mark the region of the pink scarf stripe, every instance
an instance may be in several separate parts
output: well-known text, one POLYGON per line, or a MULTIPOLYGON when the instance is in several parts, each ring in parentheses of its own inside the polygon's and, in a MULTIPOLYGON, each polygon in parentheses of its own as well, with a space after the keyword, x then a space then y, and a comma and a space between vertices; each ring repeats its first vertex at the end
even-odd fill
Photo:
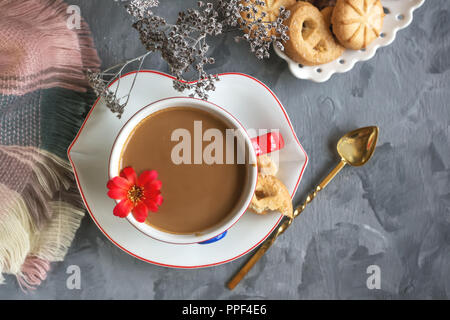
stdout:
POLYGON ((29 256, 25 261, 21 269, 21 274, 17 276, 17 280, 19 285, 23 292, 27 293, 29 291, 34 290, 47 278, 47 273, 50 269, 50 262, 37 257, 29 256))
POLYGON ((0 1, 0 60, 0 93, 11 95, 22 95, 33 90, 50 88, 56 86, 84 93, 89 88, 85 75, 88 69, 97 70, 100 64, 87 24, 82 19, 80 24, 81 28, 72 30, 68 28, 67 23, 69 16, 66 12, 68 6, 60 0, 29 0, 25 1, 9 0, 0 1))

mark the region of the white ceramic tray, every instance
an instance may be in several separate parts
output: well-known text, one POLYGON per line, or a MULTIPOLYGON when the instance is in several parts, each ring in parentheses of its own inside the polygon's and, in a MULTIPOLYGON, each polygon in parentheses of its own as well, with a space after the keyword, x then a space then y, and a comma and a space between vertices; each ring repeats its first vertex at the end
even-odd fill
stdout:
POLYGON ((329 63, 317 66, 303 66, 292 60, 276 47, 274 52, 288 63, 291 72, 296 78, 311 80, 315 82, 324 82, 330 79, 333 74, 346 72, 352 69, 357 62, 371 59, 375 54, 378 48, 386 46, 390 44, 394 41, 397 32, 402 29, 407 27, 413 20, 413 12, 423 4, 425 0, 380 0, 385 10, 386 15, 385 17, 381 36, 375 40, 366 49, 360 50, 346 50, 341 57, 329 63))

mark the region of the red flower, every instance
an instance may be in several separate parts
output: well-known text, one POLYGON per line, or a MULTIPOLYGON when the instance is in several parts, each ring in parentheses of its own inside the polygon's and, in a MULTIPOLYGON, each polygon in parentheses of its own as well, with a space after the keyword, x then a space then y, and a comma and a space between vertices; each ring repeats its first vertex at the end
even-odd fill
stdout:
POLYGON ((110 198, 121 201, 115 206, 113 211, 114 215, 119 217, 124 218, 131 212, 138 222, 145 222, 148 215, 148 211, 157 212, 159 207, 163 202, 163 198, 160 191, 162 184, 160 180, 157 180, 157 172, 153 170, 151 171, 144 171, 138 178, 134 168, 128 167, 122 170, 119 177, 117 176, 108 181, 107 186, 109 190, 107 194, 110 198))

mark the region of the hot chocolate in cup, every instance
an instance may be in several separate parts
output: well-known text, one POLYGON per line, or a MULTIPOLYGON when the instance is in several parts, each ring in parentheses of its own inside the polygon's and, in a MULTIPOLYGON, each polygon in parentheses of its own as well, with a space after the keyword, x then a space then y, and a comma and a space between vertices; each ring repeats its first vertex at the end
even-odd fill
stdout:
POLYGON ((123 168, 131 165, 139 175, 143 170, 156 170, 162 185, 161 191, 164 201, 156 213, 150 212, 145 224, 138 222, 131 213, 126 218, 133 226, 146 235, 160 241, 178 244, 187 244, 203 242, 222 234, 236 223, 248 208, 255 190, 257 179, 256 153, 254 147, 254 143, 238 120, 226 110, 210 102, 188 97, 175 97, 156 101, 144 107, 128 120, 119 133, 112 147, 109 166, 109 178, 118 176, 123 168))

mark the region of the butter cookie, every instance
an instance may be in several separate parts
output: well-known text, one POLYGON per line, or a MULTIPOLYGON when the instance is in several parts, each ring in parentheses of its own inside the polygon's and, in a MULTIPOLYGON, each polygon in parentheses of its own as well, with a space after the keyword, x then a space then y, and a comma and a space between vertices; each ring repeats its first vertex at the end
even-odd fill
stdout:
POLYGON ((258 172, 264 175, 271 175, 275 176, 276 175, 278 171, 278 167, 276 164, 269 156, 265 155, 260 155, 262 156, 258 156, 257 160, 258 172))
POLYGON ((285 45, 285 53, 293 60, 301 64, 310 66, 323 64, 335 60, 346 50, 334 39, 333 35, 325 21, 325 19, 321 12, 314 6, 307 2, 300 1, 290 8, 291 14, 286 24, 289 28, 288 34, 290 38, 285 45))
POLYGON ((321 10, 322 10, 327 7, 334 7, 336 3, 336 0, 315 0, 313 3, 315 6, 321 10))
POLYGON ((259 174, 256 189, 250 205, 249 209, 258 214, 266 214, 270 211, 280 211, 284 215, 293 218, 293 210, 292 201, 289 192, 284 184, 278 179, 275 176, 259 174))
POLYGON ((332 15, 334 8, 335 7, 326 7, 322 9, 321 12, 324 18, 326 24, 330 29, 331 25, 331 21, 332 15))
MULTIPOLYGON (((296 0, 242 0, 241 3, 244 7, 250 7, 250 10, 241 12, 241 18, 248 23, 252 23, 256 19, 261 18, 263 22, 267 23, 267 36, 269 37, 276 34, 276 30, 271 27, 273 22, 276 22, 280 14, 280 8, 283 7, 286 9, 296 3, 296 0), (254 13, 251 8, 252 6, 257 9, 257 13, 254 13), (264 2, 263 6, 258 4, 258 2, 264 2)), ((254 36, 248 29, 243 31, 247 32, 246 33, 250 32, 250 36, 254 36)), ((251 25, 249 30, 255 30, 254 29, 251 25)))
POLYGON ((333 32, 336 36, 339 42, 346 48, 357 50, 365 48, 380 35, 382 28, 385 14, 380 0, 338 0, 332 15, 332 22, 333 32))

